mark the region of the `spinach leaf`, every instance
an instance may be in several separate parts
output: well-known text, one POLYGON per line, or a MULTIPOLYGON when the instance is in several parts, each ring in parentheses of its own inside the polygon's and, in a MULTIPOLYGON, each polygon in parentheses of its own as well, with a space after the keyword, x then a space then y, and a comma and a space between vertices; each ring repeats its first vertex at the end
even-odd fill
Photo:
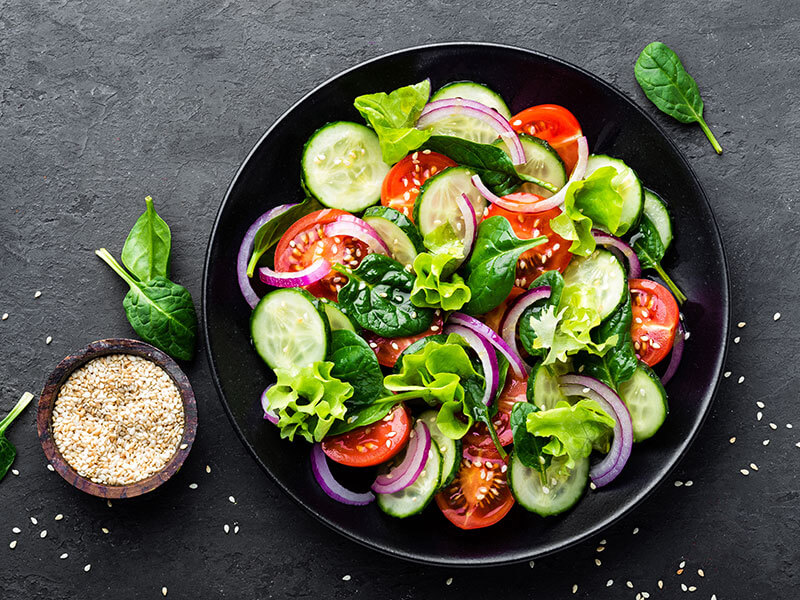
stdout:
POLYGON ((681 304, 687 300, 686 296, 665 272, 660 263, 664 256, 666 249, 654 224, 646 215, 642 215, 637 233, 631 239, 633 248, 640 260, 642 268, 656 271, 681 304))
POLYGON ((467 415, 476 422, 482 422, 485 426, 501 458, 505 459, 507 454, 501 444, 491 419, 492 415, 490 407, 486 406, 482 400, 482 396, 484 392, 485 384, 482 377, 478 376, 474 376, 462 381, 465 393, 463 404, 464 415, 467 415))
POLYGON ((391 165, 399 161, 411 151, 420 147, 431 136, 429 131, 416 129, 415 124, 430 95, 430 80, 428 79, 416 84, 399 88, 388 94, 382 92, 360 96, 355 99, 354 106, 375 131, 378 136, 384 162, 391 165))
POLYGON ((336 420, 326 435, 327 436, 333 436, 348 432, 363 426, 372 424, 380 420, 390 413, 396 405, 396 402, 387 401, 379 403, 370 404, 347 410, 346 417, 344 420, 336 420))
POLYGON ((481 180, 497 195, 502 196, 509 194, 516 190, 522 182, 510 158, 500 147, 488 144, 482 144, 455 137, 433 135, 425 144, 426 148, 447 156, 459 164, 468 167, 480 176, 481 180))
POLYGON ((513 405, 510 417, 510 424, 513 434, 514 452, 523 465, 539 472, 544 483, 546 474, 546 470, 550 464, 552 457, 542 452, 549 439, 532 435, 527 429, 527 418, 529 414, 538 410, 537 406, 529 402, 518 402, 513 405))
POLYGON ((336 330, 331 332, 331 343, 329 361, 335 365, 331 371, 331 376, 349 383, 353 386, 353 394, 346 402, 349 411, 353 408, 369 404, 379 397, 388 395, 388 391, 383 387, 383 374, 374 352, 363 338, 349 330, 336 330))
POLYGON ((161 276, 145 282, 135 280, 122 268, 104 247, 94 252, 105 262, 131 287, 123 301, 123 306, 130 324, 140 337, 176 358, 186 360, 191 359, 194 353, 197 325, 196 314, 190 293, 183 287, 161 276))
POLYGON ((260 258, 273 246, 278 242, 289 226, 301 218, 311 213, 324 208, 315 198, 309 196, 301 203, 294 206, 263 224, 256 233, 253 244, 253 249, 247 270, 248 277, 253 277, 260 258))
POLYGON ((16 456, 16 449, 12 443, 5 437, 5 431, 26 407, 34 397, 31 393, 25 392, 11 411, 0 423, 0 480, 2 480, 10 468, 16 456))
POLYGON ((452 262, 452 257, 447 254, 433 254, 422 251, 414 260, 413 266, 416 276, 411 294, 411 300, 414 305, 419 307, 438 308, 448 311, 458 310, 471 299, 471 291, 458 274, 454 274, 450 277, 451 281, 445 279, 445 268, 452 262))
POLYGON ((470 314, 485 314, 499 305, 510 293, 515 281, 517 261, 522 253, 544 242, 547 238, 543 237, 522 240, 515 235, 509 222, 504 216, 496 216, 485 220, 480 225, 472 253, 466 265, 467 283, 472 293, 472 297, 463 310, 470 314))
POLYGON ((615 335, 617 339, 616 344, 602 356, 580 353, 578 362, 584 367, 585 374, 595 377, 615 389, 622 383, 630 379, 636 370, 638 363, 632 343, 631 335, 632 311, 630 294, 628 294, 625 303, 597 327, 592 333, 593 339, 598 342, 602 342, 615 335))
POLYGON ((379 254, 368 254, 354 271, 338 263, 332 268, 348 277, 348 283, 340 290, 338 298, 341 306, 345 307, 347 316, 352 318, 362 327, 385 337, 394 337, 414 335, 421 333, 431 325, 434 313, 433 309, 416 307, 411 302, 410 297, 415 278, 397 261, 379 254))
POLYGON ((721 147, 703 118, 703 102, 696 82, 687 72, 675 52, 662 42, 652 42, 642 50, 635 64, 634 73, 646 96, 662 111, 683 123, 697 122, 718 154, 722 153, 721 147))
POLYGON ((170 267, 171 241, 171 233, 167 224, 155 211, 152 198, 148 195, 145 199, 146 205, 146 210, 138 219, 129 233, 122 250, 121 257, 122 262, 134 277, 142 281, 149 281, 157 276, 169 277, 170 267))

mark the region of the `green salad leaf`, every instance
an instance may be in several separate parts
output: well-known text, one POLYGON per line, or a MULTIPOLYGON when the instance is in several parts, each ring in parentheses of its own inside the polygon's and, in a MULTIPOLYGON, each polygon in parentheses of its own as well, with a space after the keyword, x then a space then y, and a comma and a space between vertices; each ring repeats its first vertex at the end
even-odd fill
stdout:
POLYGON ((463 278, 457 274, 453 274, 450 281, 445 280, 445 267, 453 260, 448 254, 432 254, 424 252, 417 255, 414 261, 413 266, 416 276, 410 298, 412 303, 417 307, 440 308, 447 311, 459 310, 471 299, 471 290, 464 282, 463 278))
POLYGON ((646 96, 662 111, 683 123, 697 122, 718 154, 722 153, 721 147, 703 118, 704 105, 697 83, 685 69, 676 53, 663 43, 657 41, 649 44, 642 50, 635 64, 634 73, 646 96))
POLYGON ((402 87, 387 94, 382 92, 358 96, 354 102, 354 106, 375 131, 378 136, 384 162, 390 165, 398 162, 410 152, 422 146, 430 137, 430 132, 414 128, 422 110, 427 103, 430 95, 430 80, 426 79, 416 84, 402 87))
POLYGON ((145 199, 146 209, 136 222, 127 237, 122 250, 121 257, 122 263, 134 277, 142 281, 149 281, 158 276, 168 278, 170 273, 171 243, 171 233, 168 225, 155 211, 152 198, 148 195, 145 199))
POLYGON ((31 393, 25 392, 20 398, 17 403, 7 416, 0 422, 0 480, 2 480, 14 462, 17 452, 15 447, 5 436, 5 432, 10 425, 21 413, 27 406, 34 397, 31 393))
POLYGON ((577 460, 588 457, 592 451, 594 443, 608 435, 609 430, 613 428, 615 422, 613 418, 600 408, 599 404, 593 400, 583 399, 572 405, 563 401, 556 404, 553 409, 529 412, 526 417, 526 427, 528 432, 534 436, 551 439, 541 449, 542 454, 554 457, 567 457, 565 468, 570 469, 574 468, 577 460))
POLYGON ((471 299, 464 308, 465 312, 474 315, 485 314, 499 305, 510 293, 515 281, 517 261, 522 253, 546 241, 544 236, 531 239, 521 239, 516 236, 508 220, 503 216, 495 216, 485 220, 479 225, 478 232, 470 258, 466 264, 467 284, 472 292, 471 299))
POLYGON ((527 430, 527 419, 528 415, 539 410, 537 406, 529 402, 516 402, 512 408, 510 419, 510 424, 513 436, 514 452, 523 465, 539 472, 541 477, 546 477, 546 471, 550 464, 552 456, 543 452, 543 448, 549 442, 548 438, 537 437, 527 430))
POLYGON ((268 408, 279 417, 277 425, 280 429, 280 436, 293 441, 295 436, 299 435, 310 442, 319 442, 327 435, 334 423, 345 418, 347 410, 345 403, 353 394, 353 386, 349 383, 341 381, 331 374, 335 364, 325 361, 317 361, 298 370, 274 369, 278 381, 267 392, 268 408))
POLYGON ((642 269, 653 269, 666 284, 681 304, 687 300, 686 296, 678 287, 664 270, 660 263, 664 256, 666 249, 654 224, 646 215, 642 215, 637 232, 631 239, 634 250, 639 258, 642 269))
POLYGON ((383 374, 374 352, 363 338, 354 332, 345 329, 332 331, 328 359, 335 365, 331 371, 331 376, 351 384, 353 388, 353 394, 347 401, 348 412, 353 408, 371 404, 377 399, 388 394, 383 385, 383 374))
POLYGON ((616 343, 602 355, 582 353, 579 358, 579 364, 583 366, 585 374, 597 378, 615 389, 633 376, 638 364, 631 336, 632 311, 630 294, 626 294, 626 302, 601 323, 592 333, 592 338, 599 342, 615 337, 616 343))

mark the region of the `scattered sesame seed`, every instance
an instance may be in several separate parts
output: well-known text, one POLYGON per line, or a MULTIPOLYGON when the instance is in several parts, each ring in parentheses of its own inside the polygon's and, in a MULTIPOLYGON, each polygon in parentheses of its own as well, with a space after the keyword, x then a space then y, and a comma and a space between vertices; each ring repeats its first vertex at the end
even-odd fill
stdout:
POLYGON ((746 325, 746 322, 742 321, 737 324, 737 327, 741 329, 742 327, 743 329, 746 325))
POLYGON ((210 465, 206 465, 206 473, 210 474, 211 473, 211 469, 210 465))
POLYGON ((758 471, 758 468, 756 464, 754 463, 750 463, 750 466, 753 471, 758 471))
POLYGON ((14 549, 15 548, 17 544, 17 540, 12 540, 9 544, 9 548, 12 549, 14 549))
POLYGON ((63 519, 63 514, 59 513, 60 514, 55 515, 54 519, 55 521, 59 521, 63 519))
POLYGON ((351 576, 348 574, 349 575, 344 575, 342 578, 343 581, 349 581, 351 580, 351 576))
POLYGON ((235 498, 231 494, 228 499, 230 502, 235 504, 236 502, 235 498))
POLYGON ((52 472, 56 471, 55 470, 52 464, 48 463, 47 465, 47 469, 52 472))
POLYGON ((632 534, 634 535, 638 534, 639 530, 639 528, 637 527, 633 529, 632 534))
POLYGON ((659 589, 663 589, 663 580, 659 580, 657 583, 659 589))
POLYGON ((66 553, 64 553, 60 555, 60 559, 62 559, 63 560, 68 558, 68 553, 64 552, 66 553))
POLYGON ((228 524, 226 524, 228 523, 224 524, 223 529, 226 535, 227 534, 228 534, 230 530, 230 528, 228 524))
POLYGON ((37 290, 34 295, 34 298, 39 298, 42 294, 42 292, 38 290, 37 290))
POLYGON ((686 561, 684 560, 679 564, 679 568, 682 569, 686 566, 686 561))
POLYGON ((756 403, 757 407, 762 409, 765 408, 765 404, 763 402, 759 401, 757 402, 756 403))
POLYGON ((732 444, 735 443, 736 439, 735 435, 734 437, 729 438, 729 442, 732 444))
POLYGON ((166 597, 168 592, 168 589, 165 585, 161 590, 162 596, 166 597))
POLYGON ((778 429, 777 428, 777 425, 774 423, 769 423, 769 427, 774 430, 778 429))
POLYGON ((740 342, 741 338, 738 336, 733 339, 733 341, 736 345, 737 344, 740 342))
POLYGON ((112 507, 112 503, 111 500, 107 500, 107 505, 110 509, 112 507))
POLYGON ((745 476, 749 475, 749 471, 746 469, 740 469, 740 473, 745 476))
POLYGON ((12 469, 11 471, 14 476, 19 476, 19 471, 16 469, 12 469))
POLYGON ((689 592, 693 592, 697 590, 697 587, 695 586, 689 586, 688 589, 689 592))
POLYGON ((740 376, 738 380, 739 385, 740 384, 744 382, 745 378, 744 376, 740 376))
POLYGON ((529 560, 529 566, 530 568, 534 568, 535 564, 535 561, 531 560, 530 562, 529 560))
POLYGON ((683 485, 683 481, 677 480, 674 482, 674 486, 676 487, 680 487, 683 485))
POLYGON ((196 483, 191 483, 190 485, 189 483, 189 488, 194 490, 198 488, 198 484, 196 483))
POLYGON ((630 581, 626 581, 626 585, 627 587, 632 589, 634 586, 632 582, 630 581))
POLYGON ((237 523, 234 527, 234 534, 238 534, 239 530, 240 529, 238 524, 237 523))
POLYGON ((606 583, 606 587, 611 587, 613 584, 613 579, 609 579, 606 583))
POLYGON ((792 427, 793 427, 791 423, 787 423, 785 428, 792 429, 792 427))
POLYGON ((109 534, 110 532, 107 528, 103 527, 102 526, 101 531, 105 534, 109 534))
POLYGON ((600 540, 600 545, 605 545, 607 544, 607 540, 605 539, 600 540))
POLYGON ((763 439, 762 445, 766 446, 769 445, 770 441, 769 439, 765 439, 764 441, 763 439))
POLYGON ((683 584, 682 582, 681 587, 682 591, 686 592, 688 588, 687 588, 686 584, 683 584))
POLYGON ((688 480, 683 484, 687 487, 689 487, 693 485, 693 481, 692 480, 688 480))
POLYGON ((597 558, 596 557, 594 561, 596 565, 597 566, 601 566, 602 564, 601 560, 597 558))
POLYGON ((760 421, 761 421, 763 417, 763 413, 760 411, 758 411, 756 415, 757 420, 760 421))
POLYGON ((33 525, 37 525, 38 524, 38 520, 34 517, 30 517, 30 520, 33 525))
POLYGON ((12 529, 12 533, 17 534, 21 533, 21 529, 18 527, 13 527, 12 529))
POLYGON ((9 316, 9 314, 7 313, 3 313, 2 318, 2 320, 7 320, 9 316))
POLYGON ((44 539, 47 535, 47 530, 45 529, 40 532, 40 538, 44 539))
POLYGON ((731 371, 727 371, 722 375, 726 378, 729 378, 731 375, 732 374, 731 371))
POLYGON ((88 564, 84 566, 84 571, 86 572, 90 571, 91 567, 91 564, 88 564))
POLYGON ((451 577, 449 577, 445 582, 446 585, 449 586, 453 583, 453 578, 451 577))
POLYGON ((599 553, 605 550, 605 547, 601 545, 596 548, 596 552, 599 553))
POLYGON ((704 572, 702 568, 701 568, 697 570, 697 572, 700 577, 704 577, 704 572))
POLYGON ((577 593, 578 589, 578 585, 577 584, 573 584, 572 588, 572 592, 573 594, 577 593))
POLYGON ((781 314, 780 312, 776 312, 773 317, 773 320, 776 321, 780 319, 781 318, 781 314))
POLYGON ((681 568, 676 571, 677 576, 678 575, 683 575, 681 574, 685 571, 683 570, 685 569, 681 568))
POLYGON ((595 490, 597 489, 596 483, 595 485, 594 482, 590 482, 590 489, 595 490))
POLYGON ((51 336, 47 336, 45 342, 47 345, 51 344, 53 338, 51 336))

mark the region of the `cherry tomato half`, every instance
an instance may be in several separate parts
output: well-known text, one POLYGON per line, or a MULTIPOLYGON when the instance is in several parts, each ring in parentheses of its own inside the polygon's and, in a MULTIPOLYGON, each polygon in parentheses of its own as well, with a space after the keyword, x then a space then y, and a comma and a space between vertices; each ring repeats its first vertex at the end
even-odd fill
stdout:
MULTIPOLYGON (((325 209, 308 214, 295 222, 283 235, 276 246, 275 257, 275 270, 283 272, 298 271, 311 265, 316 259, 323 258, 332 264, 337 262, 355 269, 368 252, 367 244, 349 236, 328 237, 324 231, 325 226, 343 215, 350 215, 346 211, 335 209, 325 209)), ((332 270, 326 277, 306 287, 309 292, 317 297, 324 297, 334 301, 338 298, 338 291, 346 282, 348 278, 332 270)))
POLYGON ((511 126, 517 133, 526 133, 547 141, 556 151, 564 161, 568 171, 571 172, 577 161, 578 146, 577 141, 582 135, 580 124, 572 113, 562 106, 550 104, 544 104, 531 107, 522 111, 510 119, 511 126))
POLYGON ((376 422, 333 437, 327 438, 322 441, 322 448, 325 454, 332 460, 343 465, 355 467, 364 467, 378 465, 390 459, 402 450, 408 442, 411 428, 409 413, 403 404, 399 404, 384 418, 376 422))
POLYGON ((422 333, 412 336, 390 338, 386 338, 369 331, 364 331, 364 337, 377 356, 379 364, 388 367, 394 367, 399 357, 405 349, 418 340, 428 336, 442 333, 443 320, 441 316, 436 316, 433 320, 430 328, 422 333))
POLYGON ((629 284, 632 301, 633 322, 631 330, 634 347, 637 357, 650 366, 655 365, 666 357, 672 347, 679 321, 679 309, 676 301, 667 288, 653 281, 645 279, 630 279, 629 284))
POLYGON ((456 166, 456 163, 446 156, 428 150, 413 152, 393 166, 384 179, 381 194, 381 204, 395 209, 413 221, 414 204, 422 184, 429 178, 446 168, 456 166))

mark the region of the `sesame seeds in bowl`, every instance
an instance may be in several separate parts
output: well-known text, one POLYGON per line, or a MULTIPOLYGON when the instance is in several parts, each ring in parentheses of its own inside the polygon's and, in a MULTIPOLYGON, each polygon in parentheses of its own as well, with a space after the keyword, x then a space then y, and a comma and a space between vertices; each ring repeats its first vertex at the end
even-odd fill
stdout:
POLYGON ((82 491, 106 498, 122 498, 140 495, 158 487, 179 469, 188 454, 196 432, 197 416, 193 392, 186 376, 170 357, 149 344, 128 339, 111 339, 94 342, 75 354, 67 357, 56 367, 46 384, 39 402, 37 421, 40 440, 48 460, 62 477, 82 491))

